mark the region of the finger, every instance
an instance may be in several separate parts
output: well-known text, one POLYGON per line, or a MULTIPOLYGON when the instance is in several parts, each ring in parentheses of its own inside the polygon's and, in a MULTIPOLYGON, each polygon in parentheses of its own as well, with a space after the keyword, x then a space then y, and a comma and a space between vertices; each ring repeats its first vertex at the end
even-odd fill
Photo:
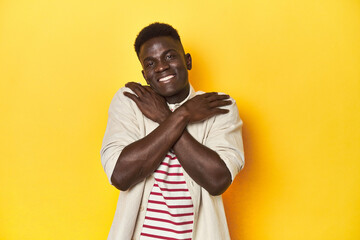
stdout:
POLYGON ((145 93, 145 90, 144 90, 142 85, 138 83, 132 82, 128 82, 130 83, 125 84, 125 86, 131 89, 136 95, 140 97, 141 95, 145 93))
POLYGON ((207 100, 211 102, 212 101, 222 100, 229 99, 230 97, 229 95, 223 94, 219 95, 221 94, 215 94, 217 95, 212 95, 207 98, 207 100))
POLYGON ((135 82, 129 82, 125 84, 125 86, 131 88, 135 88, 140 85, 142 84, 135 82))
POLYGON ((129 82, 125 84, 125 87, 127 87, 131 89, 133 91, 138 88, 139 84, 134 82, 129 82))
POLYGON ((149 86, 143 86, 144 90, 150 93, 154 93, 154 90, 149 86))
POLYGON ((202 94, 203 97, 208 98, 214 96, 218 94, 217 92, 210 92, 202 94))
POLYGON ((230 111, 227 109, 215 108, 210 111, 211 113, 212 114, 208 115, 208 118, 210 118, 217 115, 220 115, 228 113, 230 111))
POLYGON ((214 115, 225 114, 229 112, 229 110, 227 109, 216 108, 213 112, 214 112, 214 115))
POLYGON ((127 92, 123 92, 124 95, 132 100, 136 103, 139 101, 138 97, 134 94, 127 92))
POLYGON ((152 86, 143 86, 144 89, 149 93, 153 95, 158 95, 156 96, 160 97, 164 99, 164 97, 160 95, 155 91, 153 91, 155 90, 150 87, 152 86))
POLYGON ((209 106, 213 108, 218 107, 220 107, 230 105, 232 104, 232 101, 230 100, 216 100, 218 101, 213 101, 209 103, 209 106))

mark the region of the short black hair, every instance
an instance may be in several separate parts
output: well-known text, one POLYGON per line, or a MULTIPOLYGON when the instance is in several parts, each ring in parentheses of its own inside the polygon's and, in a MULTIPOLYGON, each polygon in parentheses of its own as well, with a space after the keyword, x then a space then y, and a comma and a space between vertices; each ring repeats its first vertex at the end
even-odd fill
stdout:
POLYGON ((181 43, 180 37, 176 29, 171 26, 171 25, 163 23, 155 22, 142 29, 137 36, 134 45, 137 56, 139 56, 139 52, 142 45, 147 41, 155 37, 168 36, 174 39, 174 40, 178 40, 181 43))

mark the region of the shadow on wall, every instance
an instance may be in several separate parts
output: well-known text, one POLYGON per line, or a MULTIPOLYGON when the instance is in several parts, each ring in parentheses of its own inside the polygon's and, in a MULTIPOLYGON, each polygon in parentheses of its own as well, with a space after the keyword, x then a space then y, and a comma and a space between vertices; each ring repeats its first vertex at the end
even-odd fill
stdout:
POLYGON ((236 240, 240 239, 244 240, 248 239, 245 228, 249 223, 248 213, 253 211, 248 207, 253 207, 252 200, 252 192, 254 192, 257 187, 255 185, 257 173, 256 154, 255 140, 254 138, 256 134, 253 130, 253 126, 250 119, 254 119, 252 115, 251 117, 246 112, 239 109, 240 115, 244 123, 242 131, 244 145, 245 159, 245 168, 239 173, 230 187, 223 195, 223 198, 231 239, 236 240))

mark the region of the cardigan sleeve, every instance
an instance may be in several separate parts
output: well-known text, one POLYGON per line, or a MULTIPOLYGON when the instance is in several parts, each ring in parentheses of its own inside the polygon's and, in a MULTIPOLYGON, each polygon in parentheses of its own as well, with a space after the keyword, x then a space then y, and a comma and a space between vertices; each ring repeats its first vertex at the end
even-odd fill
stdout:
POLYGON ((107 125, 100 152, 101 158, 101 162, 108 178, 111 184, 111 177, 116 164, 117 160, 120 155, 122 150, 128 145, 140 139, 140 130, 137 115, 135 111, 137 108, 134 102, 130 99, 123 95, 123 91, 132 92, 129 88, 122 88, 116 93, 111 102, 108 113, 108 120, 107 125))
POLYGON ((231 98, 232 104, 222 108, 229 109, 229 112, 226 114, 217 115, 214 117, 214 121, 209 132, 206 140, 205 145, 216 152, 225 163, 229 170, 233 181, 239 171, 243 168, 245 163, 244 158, 244 153, 242 135, 242 125, 243 123, 240 117, 235 100, 231 98))

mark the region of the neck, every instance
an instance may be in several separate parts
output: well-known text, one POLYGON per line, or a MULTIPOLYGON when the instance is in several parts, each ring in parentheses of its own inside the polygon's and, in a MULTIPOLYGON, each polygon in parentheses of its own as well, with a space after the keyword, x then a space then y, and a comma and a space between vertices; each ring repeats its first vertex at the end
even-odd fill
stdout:
POLYGON ((186 88, 186 91, 184 91, 178 95, 174 96, 165 97, 166 101, 171 104, 180 103, 184 100, 186 99, 190 92, 190 84, 188 84, 186 88))

